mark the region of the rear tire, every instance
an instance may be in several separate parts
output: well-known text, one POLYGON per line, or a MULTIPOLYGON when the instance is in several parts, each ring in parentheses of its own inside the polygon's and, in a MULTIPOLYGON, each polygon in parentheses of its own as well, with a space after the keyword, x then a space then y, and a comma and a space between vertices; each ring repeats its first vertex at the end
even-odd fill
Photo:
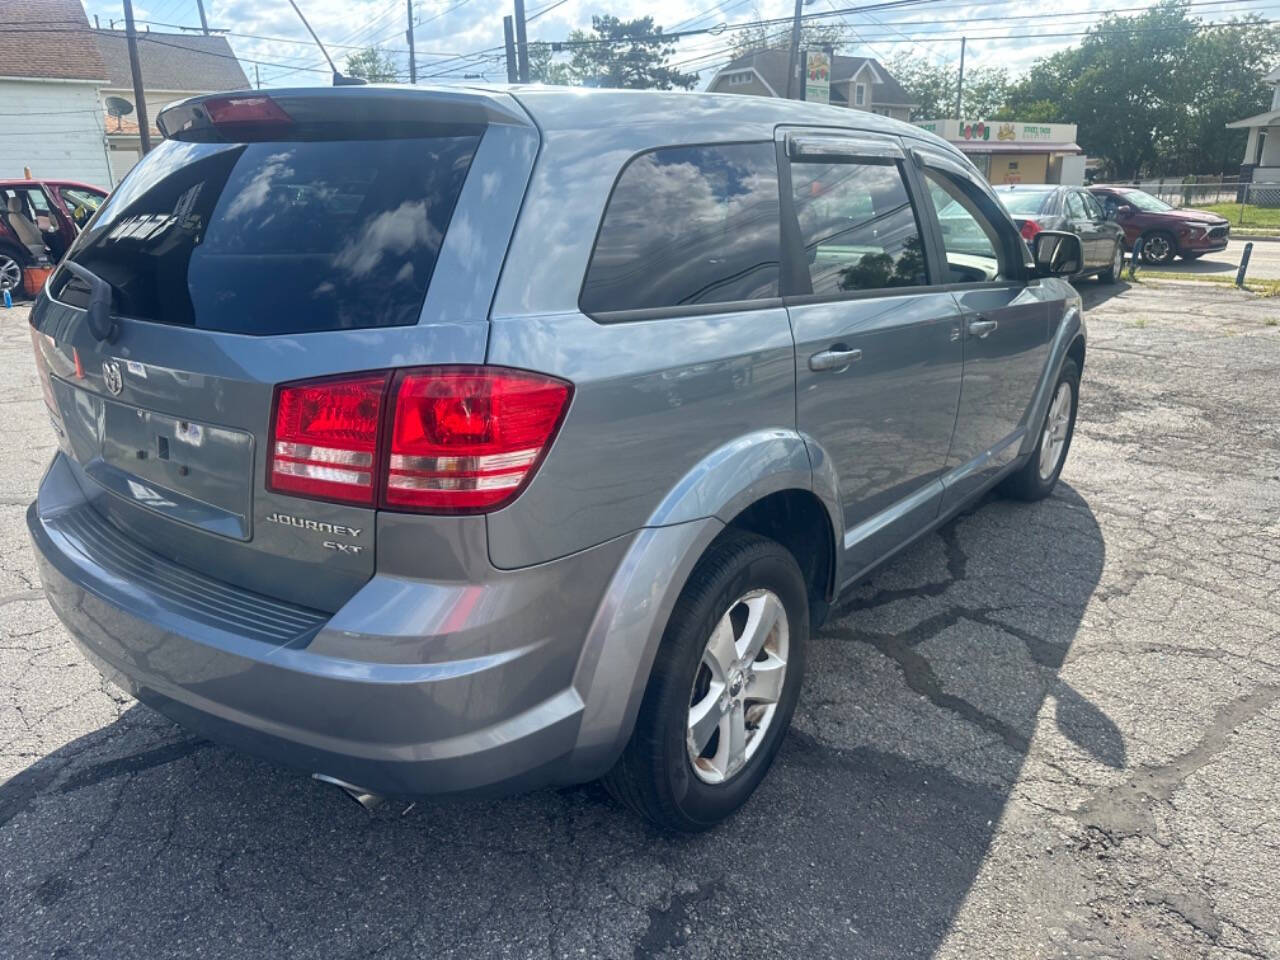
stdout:
POLYGON ((1075 361, 1068 359, 1064 363, 1041 426, 1038 442, 1026 463, 1000 483, 1000 492, 1012 498, 1032 502, 1043 499, 1051 494, 1059 478, 1067 457, 1073 436, 1078 404, 1080 373, 1075 361))
POLYGON ((763 780, 786 733, 799 695, 810 628, 807 585, 792 554, 778 543, 758 535, 731 531, 719 538, 700 559, 676 603, 659 648, 630 741, 604 783, 614 797, 645 818, 666 829, 691 833, 708 829, 738 811, 763 780))

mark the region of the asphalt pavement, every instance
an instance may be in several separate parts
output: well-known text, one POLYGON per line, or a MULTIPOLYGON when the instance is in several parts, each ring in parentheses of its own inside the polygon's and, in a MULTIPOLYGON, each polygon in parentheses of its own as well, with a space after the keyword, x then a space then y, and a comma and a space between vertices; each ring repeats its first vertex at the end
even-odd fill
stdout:
POLYGON ((1214 284, 1083 285, 1091 336, 1075 443, 1056 495, 1035 506, 990 499, 894 560, 849 599, 815 639, 795 726, 763 788, 731 824, 696 838, 666 837, 637 822, 592 785, 485 803, 387 804, 371 815, 331 788, 191 737, 103 682, 72 645, 40 593, 23 514, 52 450, 22 311, 0 312, 0 860, 0 958, 523 957, 1055 958, 1059 957, 1280 958, 1280 370, 1280 299, 1264 300, 1214 284))
POLYGON ((1231 239, 1224 250, 1206 255, 1194 261, 1177 259, 1165 267, 1141 266, 1140 271, 1148 271, 1154 274, 1167 272, 1231 276, 1236 275, 1246 244, 1254 243, 1245 279, 1268 280, 1280 280, 1280 239, 1255 239, 1247 238, 1231 239))

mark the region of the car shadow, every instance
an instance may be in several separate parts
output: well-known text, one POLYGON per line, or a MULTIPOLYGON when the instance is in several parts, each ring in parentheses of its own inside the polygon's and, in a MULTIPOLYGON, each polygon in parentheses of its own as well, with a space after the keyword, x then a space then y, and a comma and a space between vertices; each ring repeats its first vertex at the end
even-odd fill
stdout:
POLYGON ((1058 675, 1104 567, 1104 539, 1088 502, 1064 483, 1050 499, 1031 506, 992 498, 910 547, 840 603, 813 642, 795 726, 757 796, 730 823, 697 837, 669 837, 635 820, 594 784, 489 802, 387 803, 370 814, 334 789, 199 740, 143 707, 125 709, 119 720, 38 760, 0 788, 0 953, 7 957, 216 956, 786 956, 927 957, 935 952, 974 883, 1039 724, 1050 724, 1101 764, 1124 767, 1126 746, 1117 726, 1058 675))
POLYGON ((1096 278, 1089 278, 1073 281, 1072 286, 1081 296, 1084 308, 1087 311, 1107 302, 1114 297, 1122 295, 1134 285, 1128 279, 1128 267, 1126 262, 1125 277, 1113 283, 1105 283, 1096 278))

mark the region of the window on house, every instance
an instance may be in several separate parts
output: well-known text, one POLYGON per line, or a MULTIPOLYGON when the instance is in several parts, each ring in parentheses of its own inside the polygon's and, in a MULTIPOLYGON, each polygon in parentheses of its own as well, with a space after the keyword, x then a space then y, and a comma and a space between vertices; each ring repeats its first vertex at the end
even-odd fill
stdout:
POLYGON ((855 84, 855 106, 865 106, 866 92, 865 84, 861 83, 855 84))

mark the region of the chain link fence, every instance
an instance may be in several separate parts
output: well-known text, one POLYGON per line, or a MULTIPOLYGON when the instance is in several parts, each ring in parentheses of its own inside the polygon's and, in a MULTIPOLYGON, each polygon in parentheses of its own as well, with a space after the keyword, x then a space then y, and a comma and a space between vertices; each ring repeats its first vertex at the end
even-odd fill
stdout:
POLYGON ((1209 210, 1229 219, 1233 225, 1249 228, 1271 228, 1280 234, 1280 183, 1259 183, 1241 182, 1235 178, 1207 178, 1173 178, 1129 182, 1124 185, 1137 188, 1157 197, 1175 208, 1184 207, 1209 210))

